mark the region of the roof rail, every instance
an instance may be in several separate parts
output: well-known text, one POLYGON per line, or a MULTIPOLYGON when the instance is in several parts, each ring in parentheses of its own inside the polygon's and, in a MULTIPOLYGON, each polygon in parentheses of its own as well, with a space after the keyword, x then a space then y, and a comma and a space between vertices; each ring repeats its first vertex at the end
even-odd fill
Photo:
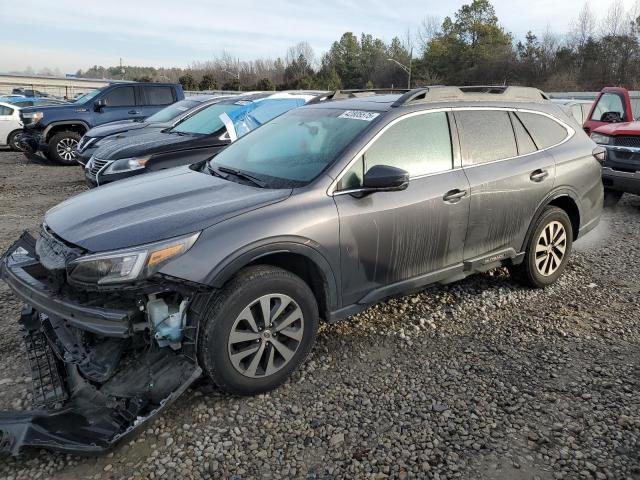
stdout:
POLYGON ((380 88, 376 89, 357 89, 337 90, 321 94, 310 101, 306 104, 313 104, 331 100, 335 100, 370 96, 378 94, 384 94, 405 93, 411 91, 408 89, 384 88, 380 88))
POLYGON ((426 87, 416 88, 404 94, 392 104, 393 108, 417 103, 443 101, 450 101, 454 100, 461 101, 514 100, 512 101, 538 101, 549 100, 548 95, 538 89, 530 87, 508 86, 465 86, 461 87, 443 86, 426 87))

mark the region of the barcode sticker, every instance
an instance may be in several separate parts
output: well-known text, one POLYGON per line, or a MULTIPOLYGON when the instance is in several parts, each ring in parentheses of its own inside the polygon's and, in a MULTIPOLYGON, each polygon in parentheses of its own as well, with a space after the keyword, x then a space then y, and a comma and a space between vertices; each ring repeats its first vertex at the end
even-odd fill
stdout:
POLYGON ((373 112, 354 110, 348 110, 339 116, 339 118, 353 119, 357 120, 361 120, 369 122, 376 118, 381 114, 373 112))

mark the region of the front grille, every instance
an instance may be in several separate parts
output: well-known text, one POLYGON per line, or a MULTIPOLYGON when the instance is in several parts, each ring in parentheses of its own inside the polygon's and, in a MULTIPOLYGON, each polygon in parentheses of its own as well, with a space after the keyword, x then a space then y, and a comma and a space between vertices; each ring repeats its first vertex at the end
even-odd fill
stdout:
POLYGON ((640 136, 617 136, 614 141, 614 145, 617 146, 633 147, 640 148, 640 136))
POLYGON ((95 178, 100 170, 104 168, 104 167, 112 162, 109 160, 105 160, 99 159, 92 157, 87 167, 88 172, 91 176, 95 178))

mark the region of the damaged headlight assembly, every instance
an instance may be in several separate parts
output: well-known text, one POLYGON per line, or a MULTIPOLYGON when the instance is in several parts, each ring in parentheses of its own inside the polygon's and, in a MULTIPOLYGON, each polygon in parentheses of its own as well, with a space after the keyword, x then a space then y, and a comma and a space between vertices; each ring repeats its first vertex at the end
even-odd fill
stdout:
POLYGON ((164 264, 188 251, 198 239, 200 231, 192 234, 155 243, 126 249, 84 256, 73 261, 67 267, 67 272, 71 280, 80 283, 104 285, 131 282, 147 278, 156 273, 164 264))
POLYGON ((106 175, 138 170, 145 168, 146 164, 152 156, 145 156, 143 157, 138 157, 128 158, 117 160, 110 164, 107 168, 104 173, 106 175))

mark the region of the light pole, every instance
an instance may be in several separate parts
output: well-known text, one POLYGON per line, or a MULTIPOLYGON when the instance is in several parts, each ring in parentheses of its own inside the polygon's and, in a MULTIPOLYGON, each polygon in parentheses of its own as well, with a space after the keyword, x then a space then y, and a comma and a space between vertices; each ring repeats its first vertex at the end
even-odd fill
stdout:
POLYGON ((412 64, 412 53, 410 56, 409 66, 407 68, 407 66, 392 58, 388 58, 387 60, 392 62, 396 64, 404 71, 408 74, 408 89, 411 89, 412 64))

